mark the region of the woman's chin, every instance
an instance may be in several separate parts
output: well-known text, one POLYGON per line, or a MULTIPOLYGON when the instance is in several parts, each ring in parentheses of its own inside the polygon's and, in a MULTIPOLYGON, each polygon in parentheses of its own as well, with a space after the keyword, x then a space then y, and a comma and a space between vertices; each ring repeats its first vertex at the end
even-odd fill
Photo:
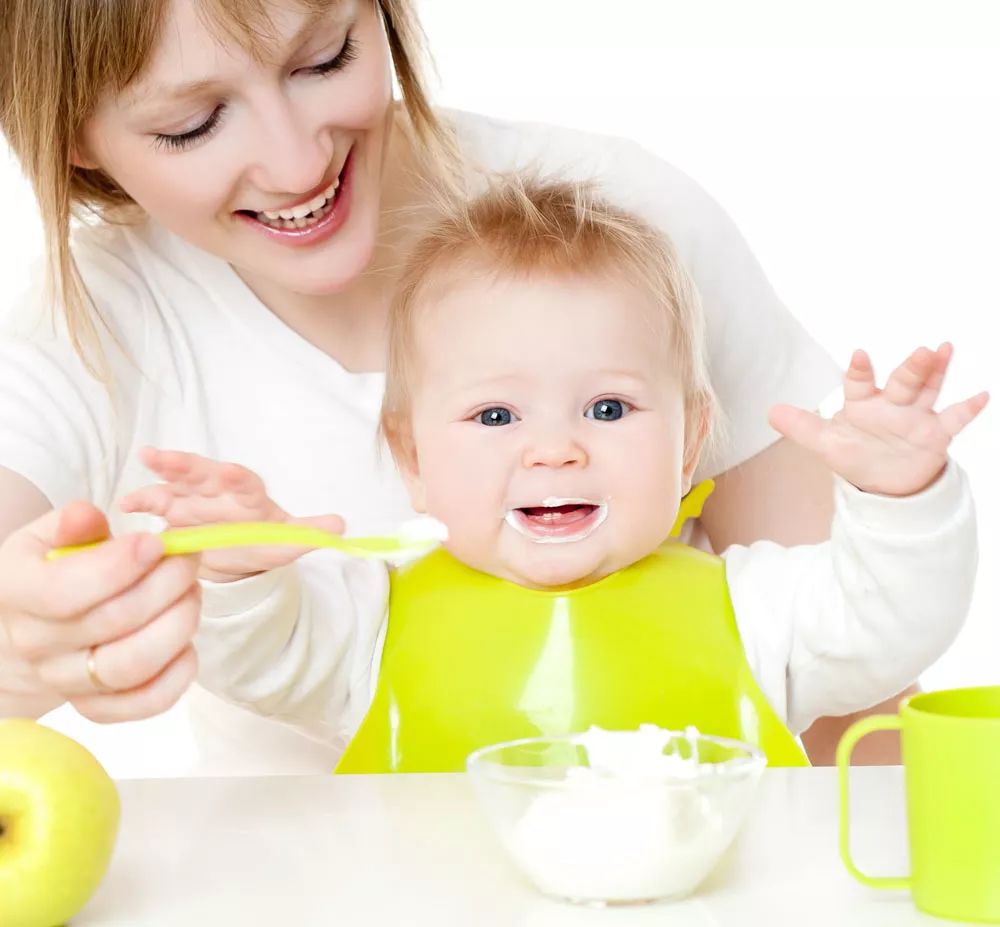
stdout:
POLYGON ((254 281, 266 281, 265 289, 270 292, 281 290, 307 297, 333 296, 348 290, 357 283, 371 267, 376 250, 377 222, 364 215, 351 216, 348 225, 341 229, 327 241, 304 247, 290 247, 274 241, 254 242, 253 247, 229 262, 239 268, 240 275, 252 285, 254 281))
POLYGON ((373 246, 365 249, 354 249, 352 254, 343 250, 326 255, 311 255, 295 261, 292 267, 282 260, 280 267, 272 267, 270 271, 263 271, 259 264, 256 268, 248 268, 246 273, 240 275, 251 281, 262 278, 268 280, 269 289, 276 286, 285 291, 306 297, 316 297, 333 296, 348 290, 359 281, 370 265, 373 246))

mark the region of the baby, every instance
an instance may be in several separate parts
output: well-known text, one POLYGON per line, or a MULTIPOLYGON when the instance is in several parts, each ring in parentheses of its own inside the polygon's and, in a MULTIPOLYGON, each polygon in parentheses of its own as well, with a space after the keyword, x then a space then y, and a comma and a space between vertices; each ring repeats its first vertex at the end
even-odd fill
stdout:
MULTIPOLYGON (((341 770, 460 770, 470 749, 515 737, 652 722, 755 741, 774 763, 805 763, 796 736, 821 715, 842 715, 877 703, 911 683, 953 640, 968 609, 977 559, 975 517, 966 478, 947 453, 950 442, 985 406, 985 393, 937 412, 933 409, 951 355, 950 346, 914 351, 879 390, 866 354, 857 351, 844 378, 845 406, 831 421, 789 406, 772 409, 771 426, 821 457, 837 474, 835 518, 829 543, 789 548, 766 542, 725 550, 720 559, 669 539, 717 413, 705 362, 699 299, 670 246, 657 231, 577 185, 505 179, 473 201, 449 209, 415 246, 392 307, 382 429, 417 511, 439 518, 449 529, 445 548, 393 572, 376 562, 284 549, 215 551, 204 555, 204 616, 198 642, 203 685, 240 705, 286 720, 346 750, 341 770)), ((161 515, 171 525, 229 521, 294 520, 268 497, 261 480, 246 469, 185 453, 146 449, 143 460, 164 482, 131 493, 122 508, 161 515)))

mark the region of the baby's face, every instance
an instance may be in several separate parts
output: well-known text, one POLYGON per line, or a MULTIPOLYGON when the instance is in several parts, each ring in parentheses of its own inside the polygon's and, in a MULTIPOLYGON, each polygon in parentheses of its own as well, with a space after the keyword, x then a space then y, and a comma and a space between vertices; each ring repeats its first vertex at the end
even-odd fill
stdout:
POLYGON ((406 475, 414 505, 446 523, 449 533, 448 550, 468 565, 527 587, 548 587, 591 583, 646 556, 667 538, 691 475, 684 472, 684 407, 681 386, 672 368, 665 330, 648 298, 620 282, 591 279, 508 278, 490 281, 471 277, 431 306, 421 307, 416 333, 417 382, 413 384, 413 434, 417 470, 406 475))

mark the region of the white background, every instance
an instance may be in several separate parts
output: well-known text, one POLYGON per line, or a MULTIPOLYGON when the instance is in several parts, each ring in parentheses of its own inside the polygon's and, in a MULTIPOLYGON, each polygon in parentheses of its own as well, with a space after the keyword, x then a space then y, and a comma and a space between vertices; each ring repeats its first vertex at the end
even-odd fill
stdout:
MULTIPOLYGON (((509 118, 554 122, 635 138, 694 177, 731 212, 787 305, 837 359, 845 362, 855 345, 869 349, 881 374, 915 344, 953 340, 957 354, 945 401, 990 388, 998 399, 954 449, 973 479, 981 518, 981 567, 973 614, 959 641, 923 678, 927 688, 1000 680, 1000 492, 992 478, 1000 445, 1000 382, 995 341, 1000 293, 996 272, 1000 250, 1000 30, 991 0, 793 2, 789 0, 617 0, 613 3, 584 0, 424 0, 419 4, 441 78, 436 98, 443 104, 509 118)), ((29 259, 39 252, 40 235, 30 193, 12 165, 0 158, 0 189, 6 220, 0 227, 1 305, 25 282, 29 259)))
POLYGON ((756 0, 617 0, 613 4, 575 0, 506 0, 502 3, 423 0, 423 17, 440 73, 442 103, 504 117, 555 122, 635 138, 695 178, 727 209, 743 232, 785 303, 842 364, 859 345, 869 350, 881 375, 919 343, 955 342, 956 355, 944 402, 990 388, 997 400, 957 443, 954 451, 970 474, 980 510, 981 565, 972 617, 957 643, 922 679, 927 688, 1000 681, 1000 489, 994 477, 1000 449, 1000 381, 997 343, 1000 293, 1000 12, 992 2, 756 0))

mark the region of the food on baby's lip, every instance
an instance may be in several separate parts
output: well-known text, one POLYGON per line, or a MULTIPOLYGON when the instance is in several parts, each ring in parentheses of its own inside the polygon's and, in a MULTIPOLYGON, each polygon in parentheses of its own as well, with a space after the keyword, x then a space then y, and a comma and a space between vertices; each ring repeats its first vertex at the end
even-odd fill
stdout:
POLYGON ((518 507, 508 510, 504 519, 507 525, 523 536, 536 543, 562 543, 583 540, 599 528, 608 516, 608 505, 606 501, 597 502, 581 498, 565 498, 549 497, 537 504, 518 507))
POLYGON ((757 748, 735 741, 704 736, 691 727, 684 734, 646 725, 635 731, 607 731, 596 728, 570 737, 519 741, 480 750, 470 756, 469 769, 496 829, 517 867, 546 895, 587 903, 631 903, 681 897, 690 893, 709 874, 742 823, 766 760, 757 748))

